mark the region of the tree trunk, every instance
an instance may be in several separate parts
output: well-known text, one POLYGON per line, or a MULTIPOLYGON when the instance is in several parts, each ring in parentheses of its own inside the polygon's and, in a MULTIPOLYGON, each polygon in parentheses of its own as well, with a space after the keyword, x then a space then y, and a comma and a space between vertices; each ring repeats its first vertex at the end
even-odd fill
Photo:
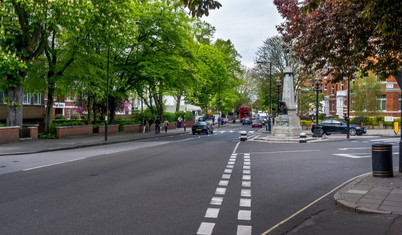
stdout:
POLYGON ((94 100, 92 96, 93 95, 88 95, 88 104, 87 109, 88 111, 87 124, 90 125, 92 124, 93 110, 93 104, 94 100))
POLYGON ((183 93, 183 91, 180 91, 178 95, 175 97, 176 103, 176 112, 180 111, 181 100, 183 93))
POLYGON ((47 103, 45 114, 45 134, 51 133, 50 132, 50 128, 51 122, 53 119, 53 113, 54 95, 54 83, 53 85, 49 84, 48 92, 47 103))
POLYGON ((14 87, 8 87, 7 90, 7 114, 6 125, 9 126, 19 126, 21 130, 22 129, 23 119, 23 115, 22 94, 23 96, 22 89, 22 85, 23 84, 19 83, 14 87))

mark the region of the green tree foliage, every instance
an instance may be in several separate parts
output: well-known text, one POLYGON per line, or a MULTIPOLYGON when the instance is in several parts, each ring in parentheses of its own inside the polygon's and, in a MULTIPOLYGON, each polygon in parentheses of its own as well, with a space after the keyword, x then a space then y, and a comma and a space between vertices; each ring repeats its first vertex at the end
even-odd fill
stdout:
POLYGON ((363 76, 360 72, 351 86, 352 102, 352 109, 355 113, 355 115, 361 117, 366 116, 370 116, 374 115, 378 113, 377 98, 382 92, 381 85, 380 81, 377 80, 375 75, 370 71, 367 76, 363 76))

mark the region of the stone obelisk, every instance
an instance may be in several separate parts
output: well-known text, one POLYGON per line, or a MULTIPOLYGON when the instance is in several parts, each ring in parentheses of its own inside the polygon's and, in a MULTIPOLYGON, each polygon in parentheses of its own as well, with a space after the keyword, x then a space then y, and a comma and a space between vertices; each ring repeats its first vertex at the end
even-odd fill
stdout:
POLYGON ((284 73, 283 88, 282 97, 282 101, 286 103, 287 109, 287 114, 283 114, 276 118, 273 128, 271 137, 288 138, 299 137, 302 130, 300 123, 300 118, 297 116, 296 109, 294 90, 293 73, 291 67, 286 67, 284 73))

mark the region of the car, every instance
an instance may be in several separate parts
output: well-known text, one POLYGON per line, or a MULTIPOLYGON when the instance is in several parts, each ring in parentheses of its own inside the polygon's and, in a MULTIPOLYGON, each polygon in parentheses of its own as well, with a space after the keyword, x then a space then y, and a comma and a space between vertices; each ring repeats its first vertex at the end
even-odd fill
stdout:
POLYGON ((249 124, 250 126, 251 122, 250 118, 244 118, 242 121, 242 125, 249 124))
POLYGON ((267 117, 266 116, 264 117, 260 117, 260 119, 262 123, 262 125, 266 125, 267 123, 267 117))
POLYGON ((262 124, 263 125, 261 120, 259 119, 256 119, 252 120, 252 128, 257 127, 258 127, 262 128, 262 124))
MULTIPOLYGON (((347 134, 347 124, 345 121, 336 119, 328 119, 322 121, 318 123, 318 127, 322 127, 323 131, 322 133, 327 135, 334 134, 347 134)), ((362 127, 362 126, 350 124, 349 133, 351 136, 360 135, 366 134, 366 128, 362 127)), ((311 130, 313 134, 314 133, 315 125, 314 123, 311 130)))
POLYGON ((213 125, 205 121, 200 121, 196 123, 192 126, 192 134, 195 135, 195 133, 201 134, 202 133, 208 134, 213 133, 213 125))

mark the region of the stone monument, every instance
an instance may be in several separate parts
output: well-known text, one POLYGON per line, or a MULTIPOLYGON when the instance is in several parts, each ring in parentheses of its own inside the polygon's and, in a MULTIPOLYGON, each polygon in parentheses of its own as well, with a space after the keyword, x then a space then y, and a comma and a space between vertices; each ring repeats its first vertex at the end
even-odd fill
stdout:
POLYGON ((282 102, 280 102, 279 112, 279 116, 275 119, 275 123, 273 127, 272 134, 271 136, 275 138, 299 138, 302 129, 300 125, 300 119, 296 113, 296 107, 294 99, 294 92, 293 73, 291 67, 286 67, 284 72, 284 76, 282 98, 282 102))

